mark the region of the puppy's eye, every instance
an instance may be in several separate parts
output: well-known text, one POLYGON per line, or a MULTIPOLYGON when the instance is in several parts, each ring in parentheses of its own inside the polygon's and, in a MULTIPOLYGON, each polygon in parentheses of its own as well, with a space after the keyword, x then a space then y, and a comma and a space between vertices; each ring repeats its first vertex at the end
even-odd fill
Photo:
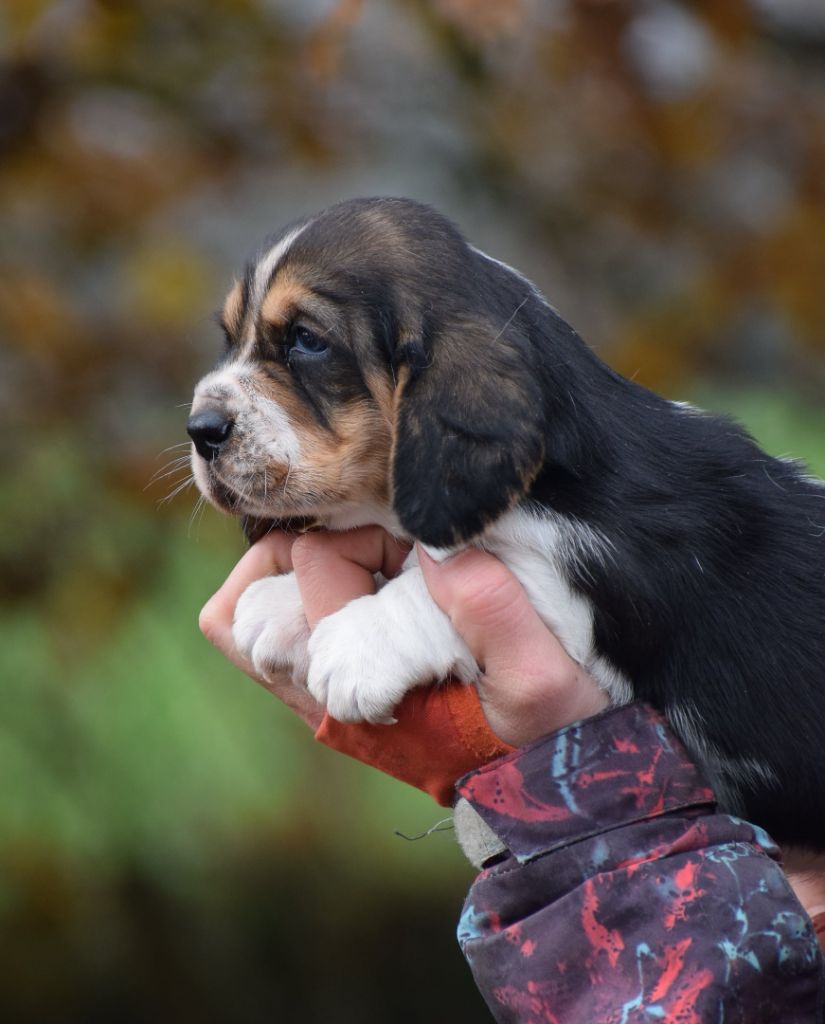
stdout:
POLYGON ((293 329, 291 336, 291 354, 296 352, 308 355, 319 355, 327 351, 328 345, 325 339, 303 326, 298 326, 293 329))

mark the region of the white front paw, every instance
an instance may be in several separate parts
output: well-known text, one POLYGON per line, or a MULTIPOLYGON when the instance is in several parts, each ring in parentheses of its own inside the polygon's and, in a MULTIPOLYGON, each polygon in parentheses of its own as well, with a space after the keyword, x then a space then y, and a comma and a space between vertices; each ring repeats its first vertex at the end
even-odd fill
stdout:
POLYGON ((233 628, 233 638, 238 650, 251 662, 258 673, 267 678, 287 670, 296 683, 305 684, 308 665, 307 643, 309 638, 309 629, 304 613, 294 572, 284 575, 268 577, 255 581, 243 593, 236 606, 233 628))
POLYGON ((388 608, 391 584, 377 595, 359 598, 317 624, 309 642, 310 665, 307 685, 312 695, 325 706, 332 717, 343 722, 393 723, 393 710, 408 691, 417 686, 441 680, 451 673, 468 682, 476 678, 478 669, 470 653, 444 616, 435 630, 426 628, 433 623, 399 618, 388 608))
POLYGON ((325 706, 332 717, 343 722, 364 720, 376 723, 392 723, 392 710, 416 679, 409 679, 409 673, 386 637, 379 636, 380 626, 375 620, 374 603, 371 597, 357 599, 336 613, 324 619, 316 627, 309 641, 310 662, 307 685, 311 694, 325 706))

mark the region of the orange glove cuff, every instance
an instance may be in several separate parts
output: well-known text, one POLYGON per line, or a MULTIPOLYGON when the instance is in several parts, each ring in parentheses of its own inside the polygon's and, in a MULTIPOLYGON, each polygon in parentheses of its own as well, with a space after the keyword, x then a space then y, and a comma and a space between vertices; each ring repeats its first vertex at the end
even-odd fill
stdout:
POLYGON ((417 689, 408 694, 396 711, 397 723, 391 726, 365 724, 341 724, 326 714, 314 737, 326 745, 390 775, 429 794, 442 806, 451 806, 454 798, 454 784, 463 775, 514 749, 493 734, 484 716, 475 687, 450 681, 442 686, 417 689))

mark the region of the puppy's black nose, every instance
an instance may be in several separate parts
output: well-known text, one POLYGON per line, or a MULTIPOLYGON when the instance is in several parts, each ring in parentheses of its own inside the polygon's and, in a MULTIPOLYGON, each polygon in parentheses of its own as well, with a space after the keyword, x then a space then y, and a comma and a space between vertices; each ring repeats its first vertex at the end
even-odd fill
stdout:
POLYGON ((192 440, 199 455, 205 459, 211 461, 217 456, 231 434, 234 422, 219 410, 211 409, 195 414, 189 418, 186 429, 192 440))

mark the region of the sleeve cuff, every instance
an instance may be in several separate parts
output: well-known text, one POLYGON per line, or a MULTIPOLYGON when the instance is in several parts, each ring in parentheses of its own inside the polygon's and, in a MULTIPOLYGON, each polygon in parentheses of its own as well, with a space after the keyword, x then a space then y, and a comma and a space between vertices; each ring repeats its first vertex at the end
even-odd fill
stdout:
POLYGON ((429 794, 442 806, 451 806, 455 796, 454 788, 457 779, 499 757, 513 752, 513 748, 496 737, 489 728, 474 687, 450 681, 443 686, 416 690, 408 694, 396 712, 398 720, 395 725, 341 724, 326 714, 314 737, 327 746, 380 770, 429 794))
POLYGON ((459 781, 458 790, 515 857, 523 862, 575 841, 627 824, 693 806, 716 804, 713 791, 662 717, 647 705, 636 703, 612 709, 562 730, 480 769, 459 781))

